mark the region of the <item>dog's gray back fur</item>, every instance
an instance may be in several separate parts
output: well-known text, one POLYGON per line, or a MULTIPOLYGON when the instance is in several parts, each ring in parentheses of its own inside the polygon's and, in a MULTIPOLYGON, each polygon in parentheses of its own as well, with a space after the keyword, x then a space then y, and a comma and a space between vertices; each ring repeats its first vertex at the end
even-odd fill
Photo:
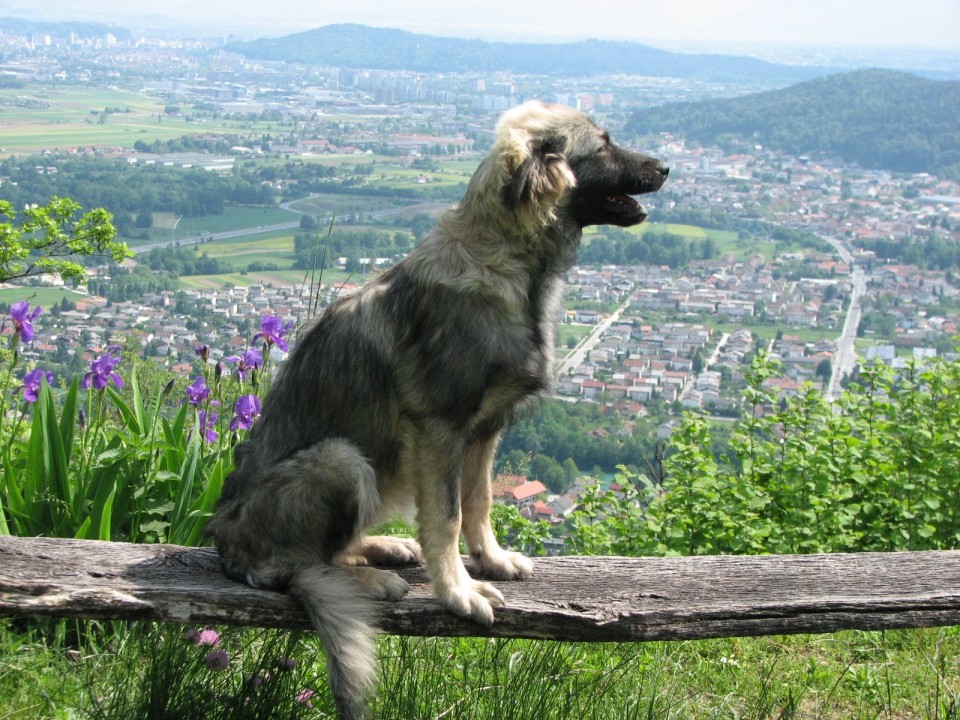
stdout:
MULTIPOLYGON (((602 142, 599 130, 582 115, 566 108, 533 104, 511 112, 498 126, 495 148, 474 174, 464 198, 411 255, 354 294, 336 300, 302 336, 275 379, 258 421, 235 452, 235 464, 209 529, 216 541, 226 573, 249 584, 285 590, 304 605, 327 651, 333 693, 343 719, 362 717, 365 697, 373 682, 372 604, 361 599, 365 588, 336 561, 359 541, 365 528, 417 495, 422 533, 438 513, 460 523, 460 473, 469 448, 484 447, 489 463, 500 431, 519 408, 548 389, 562 273, 574 263, 584 221, 576 205, 577 163, 586 176, 602 142), (436 458, 436 471, 414 466, 423 457, 436 458), (431 505, 425 510, 423 493, 429 491, 431 505)), ((436 583, 445 570, 431 566, 430 538, 423 535, 424 555, 436 583)), ((381 596, 403 594, 388 588, 381 596)))

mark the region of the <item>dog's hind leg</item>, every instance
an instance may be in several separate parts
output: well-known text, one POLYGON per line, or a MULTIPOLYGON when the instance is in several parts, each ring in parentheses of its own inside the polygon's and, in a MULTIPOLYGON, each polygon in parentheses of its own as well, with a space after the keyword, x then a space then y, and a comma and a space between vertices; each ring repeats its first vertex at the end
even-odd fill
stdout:
POLYGON ((465 456, 462 477, 462 528, 469 552, 479 571, 485 577, 501 580, 527 579, 533 572, 533 561, 519 553, 503 550, 497 541, 490 522, 490 511, 492 504, 492 478, 494 457, 500 436, 495 435, 488 439, 475 442, 468 447, 465 456))
POLYGON ((462 450, 456 449, 456 441, 447 444, 426 440, 430 436, 443 435, 443 430, 433 433, 420 433, 416 447, 408 448, 407 467, 414 473, 420 540, 423 556, 438 599, 454 613, 488 626, 494 622, 494 609, 504 606, 504 596, 491 584, 472 579, 463 564, 459 551, 459 540, 461 529, 460 478, 463 457, 462 450))
POLYGON ((345 566, 359 566, 370 565, 393 566, 418 565, 422 560, 421 551, 418 543, 414 539, 388 536, 369 536, 361 538, 351 545, 342 553, 334 558, 334 564, 345 566))

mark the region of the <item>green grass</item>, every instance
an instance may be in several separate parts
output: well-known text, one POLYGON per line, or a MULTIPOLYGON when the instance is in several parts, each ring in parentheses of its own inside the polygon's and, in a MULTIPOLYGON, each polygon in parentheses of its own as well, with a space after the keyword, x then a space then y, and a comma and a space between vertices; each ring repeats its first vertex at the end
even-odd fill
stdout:
POLYGON ((370 177, 369 185, 376 187, 392 189, 425 189, 441 187, 453 187, 467 182, 470 178, 459 172, 452 173, 409 168, 381 166, 370 177), (422 178, 425 182, 418 182, 422 178))
POLYGON ((574 325, 563 323, 557 325, 556 342, 557 346, 565 351, 567 348, 567 343, 570 338, 574 338, 578 342, 588 335, 594 328, 584 325, 574 325))
POLYGON ((359 212, 366 213, 405 207, 415 203, 415 200, 393 198, 369 197, 340 193, 325 193, 297 201, 293 205, 298 211, 315 216, 326 216, 334 213, 340 218, 348 217, 352 213, 359 212))
MULTIPOLYGON (((680 236, 688 240, 701 240, 709 237, 716 243, 719 256, 730 255, 739 260, 745 260, 754 255, 761 255, 769 261, 784 252, 801 248, 797 246, 759 239, 740 239, 737 232, 682 224, 646 222, 628 229, 628 232, 638 235, 649 233, 669 233, 680 236)), ((588 243, 593 236, 604 231, 592 226, 584 231, 584 242, 588 243)))
POLYGON ((767 339, 774 339, 780 330, 784 335, 797 337, 803 342, 816 342, 823 339, 836 340, 839 331, 834 329, 796 328, 782 325, 764 324, 753 324, 746 322, 717 322, 714 318, 706 317, 695 322, 709 327, 718 333, 731 333, 743 328, 749 329, 755 336, 767 339))
POLYGON ((16 154, 35 153, 47 149, 61 149, 96 146, 101 149, 112 147, 131 147, 139 140, 149 143, 177 138, 183 135, 212 132, 239 133, 239 124, 228 122, 193 122, 162 115, 165 105, 162 100, 126 90, 69 86, 29 85, 23 88, 0 90, 0 154, 16 154), (125 112, 102 115, 102 110, 109 108, 119 108, 125 112), (33 107, 22 107, 23 100, 32 101, 33 107))
MULTIPOLYGON (((219 289, 229 284, 239 287, 257 284, 298 287, 303 283, 305 271, 299 270, 280 270, 278 271, 248 272, 244 274, 239 272, 211 275, 182 276, 179 280, 180 286, 185 289, 219 289)), ((359 283, 364 282, 367 278, 366 274, 350 274, 342 271, 324 270, 322 280, 324 284, 329 285, 348 280, 359 283)))
MULTIPOLYGON (((868 633, 856 631, 835 634, 620 644, 559 643, 546 641, 380 637, 379 644, 381 674, 373 715, 381 720, 503 718, 507 720, 699 720, 706 717, 793 720, 956 720, 960 687, 960 632, 955 628, 868 633)), ((171 685, 178 696, 202 704, 240 686, 258 662, 269 668, 273 654, 292 654, 298 662, 297 675, 287 680, 287 688, 310 687, 317 690, 316 710, 304 717, 322 717, 332 709, 321 656, 311 635, 291 645, 280 636, 257 630, 228 630, 222 636, 231 657, 230 670, 212 675, 174 646, 181 638, 181 626, 145 632, 137 626, 107 625, 93 644, 71 645, 68 633, 75 622, 12 623, 0 622, 0 717, 13 720, 90 717, 90 697, 99 697, 102 707, 129 708, 131 699, 171 685)), ((279 711, 263 718, 281 717, 279 711)), ((123 716, 106 714, 102 720, 123 716)))
MULTIPOLYGON (((227 206, 222 214, 196 217, 176 217, 169 213, 154 213, 154 227, 148 230, 149 239, 131 238, 123 238, 131 248, 144 243, 197 236, 202 233, 218 233, 238 230, 251 229, 299 221, 300 214, 275 208, 227 206), (176 228, 172 229, 175 222, 176 228)), ((235 240, 252 241, 276 236, 269 233, 259 233, 235 240)), ((135 228, 132 233, 138 235, 143 231, 135 228)), ((292 237, 291 231, 285 231, 287 236, 292 237)))
POLYGON ((31 306, 39 305, 46 309, 66 298, 71 302, 87 298, 86 295, 62 288, 55 288, 25 286, 21 287, 13 287, 0 289, 0 302, 9 304, 23 300, 29 300, 31 306))
POLYGON ((201 252, 205 252, 211 257, 222 259, 233 257, 242 257, 258 254, 273 258, 274 263, 292 262, 295 257, 293 235, 289 232, 273 234, 259 234, 221 240, 214 240, 203 243, 198 246, 201 252))

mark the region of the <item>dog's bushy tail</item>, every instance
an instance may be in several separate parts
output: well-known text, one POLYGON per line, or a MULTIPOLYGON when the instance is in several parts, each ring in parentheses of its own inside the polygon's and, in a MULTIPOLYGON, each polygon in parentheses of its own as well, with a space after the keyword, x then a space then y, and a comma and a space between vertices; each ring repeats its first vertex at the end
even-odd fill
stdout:
POLYGON ((291 580, 286 592, 303 606, 320 638, 326 654, 330 686, 341 720, 361 720, 366 715, 366 704, 376 680, 375 609, 373 601, 367 598, 348 573, 336 567, 318 565, 297 572, 291 580))

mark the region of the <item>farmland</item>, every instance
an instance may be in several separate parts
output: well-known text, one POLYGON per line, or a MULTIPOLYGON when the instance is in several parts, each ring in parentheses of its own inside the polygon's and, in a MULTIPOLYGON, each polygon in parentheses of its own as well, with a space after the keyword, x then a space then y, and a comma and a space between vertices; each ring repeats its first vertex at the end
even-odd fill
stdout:
POLYGON ((165 106, 161 100, 138 93, 117 88, 98 88, 43 86, 0 90, 0 154, 7 155, 71 149, 82 147, 113 148, 131 148, 139 140, 150 143, 201 133, 231 133, 248 132, 251 124, 231 121, 190 120, 165 114, 165 106))

